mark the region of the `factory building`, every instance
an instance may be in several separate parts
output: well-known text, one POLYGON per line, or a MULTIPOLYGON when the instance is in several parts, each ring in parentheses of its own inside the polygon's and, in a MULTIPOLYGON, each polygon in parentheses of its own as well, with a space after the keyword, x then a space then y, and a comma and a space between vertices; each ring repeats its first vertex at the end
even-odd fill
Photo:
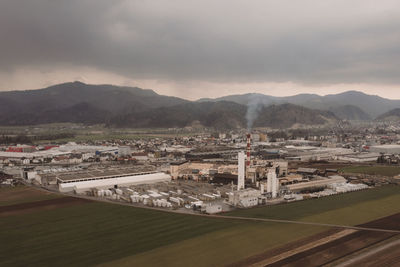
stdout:
POLYGON ((40 177, 38 176, 36 171, 32 168, 25 168, 22 170, 22 174, 21 177, 26 181, 30 183, 34 182, 34 181, 38 182, 40 181, 40 177))
POLYGON ((208 175, 210 174, 210 170, 214 170, 216 168, 215 164, 211 163, 199 162, 179 161, 181 162, 176 162, 170 163, 170 173, 172 177, 172 179, 177 179, 180 177, 194 173, 198 174, 199 175, 208 175))
POLYGON ((5 151, 8 152, 15 152, 26 153, 30 153, 36 151, 36 147, 34 146, 23 145, 19 145, 17 146, 11 146, 5 151))
POLYGON ((245 189, 238 191, 231 192, 229 195, 229 201, 228 199, 229 204, 230 204, 234 206, 246 208, 251 207, 258 205, 259 199, 260 196, 261 198, 261 192, 258 190, 252 189, 248 188, 250 189, 245 189))
POLYGON ((286 154, 285 159, 290 160, 308 161, 311 160, 334 160, 339 157, 337 156, 353 154, 357 154, 352 149, 340 148, 328 148, 309 146, 303 146, 299 147, 295 146, 285 146, 286 154))
POLYGON ((308 176, 317 175, 319 174, 319 170, 314 168, 298 168, 297 173, 303 175, 308 176))
POLYGON ((371 146, 369 150, 371 152, 387 154, 400 154, 400 145, 394 144, 389 144, 387 145, 383 145, 371 146))
POLYGON ((318 179, 306 182, 302 182, 288 185, 287 186, 288 189, 293 192, 298 192, 304 190, 310 190, 315 188, 326 187, 333 184, 338 183, 345 183, 347 182, 345 178, 341 176, 332 176, 328 178, 322 177, 318 177, 318 179))
POLYGON ((118 156, 121 157, 130 156, 131 154, 131 150, 130 146, 119 146, 118 149, 118 156))
POLYGON ((379 159, 377 158, 381 155, 378 153, 362 153, 358 154, 354 154, 344 155, 338 156, 338 160, 343 160, 351 162, 375 162, 379 159))
POLYGON ((189 166, 189 162, 187 161, 180 161, 178 162, 174 162, 170 163, 170 172, 172 179, 177 179, 180 171, 188 168, 189 166))
POLYGON ((171 182, 171 176, 167 174, 159 172, 146 172, 144 173, 139 173, 123 175, 106 176, 102 176, 79 179, 69 180, 63 180, 59 178, 58 179, 59 192, 72 192, 81 193, 90 190, 94 188, 99 189, 103 189, 114 188, 123 186, 127 187, 132 185, 149 184, 161 182, 171 182))
POLYGON ((303 179, 303 175, 297 174, 290 174, 286 176, 285 177, 280 179, 280 184, 283 185, 295 183, 301 182, 303 179))
POLYGON ((250 179, 254 182, 264 177, 267 177, 267 173, 271 171, 275 171, 277 175, 277 176, 282 177, 287 175, 288 173, 288 162, 286 161, 278 160, 274 161, 268 160, 253 160, 253 164, 251 166, 247 168, 246 172, 247 176, 248 177, 245 178, 250 179))
POLYGON ((233 184, 237 185, 238 177, 238 175, 227 173, 215 173, 211 179, 210 178, 210 182, 217 184, 233 184))

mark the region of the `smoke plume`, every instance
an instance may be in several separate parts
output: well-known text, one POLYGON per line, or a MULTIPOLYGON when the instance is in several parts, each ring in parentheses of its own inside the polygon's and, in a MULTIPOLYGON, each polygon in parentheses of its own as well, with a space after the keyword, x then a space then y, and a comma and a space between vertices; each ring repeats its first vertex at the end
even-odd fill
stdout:
POLYGON ((256 120, 263 105, 263 104, 260 98, 256 95, 251 95, 249 98, 249 100, 247 106, 246 118, 247 122, 247 128, 248 132, 250 132, 253 126, 255 120, 256 120))

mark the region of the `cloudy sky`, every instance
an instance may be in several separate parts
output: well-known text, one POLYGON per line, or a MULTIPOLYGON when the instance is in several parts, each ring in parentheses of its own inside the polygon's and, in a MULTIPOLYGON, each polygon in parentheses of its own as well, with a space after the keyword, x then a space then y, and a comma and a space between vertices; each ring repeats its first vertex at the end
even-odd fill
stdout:
POLYGON ((400 98, 400 1, 338 0, 276 0, 244 1, 224 0, 214 1, 170 0, 160 1, 126 0, 0 0, 0 90, 34 89, 58 83, 77 80, 93 84, 105 83, 136 86, 153 89, 159 93, 193 99, 251 92, 256 92, 280 96, 301 93, 329 94, 352 90, 358 90, 391 98, 400 98))

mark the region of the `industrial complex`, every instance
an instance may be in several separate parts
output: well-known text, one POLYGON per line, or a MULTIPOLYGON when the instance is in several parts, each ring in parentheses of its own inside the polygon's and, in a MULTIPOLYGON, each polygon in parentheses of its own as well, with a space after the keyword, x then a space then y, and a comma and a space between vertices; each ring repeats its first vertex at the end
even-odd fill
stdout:
MULTIPOLYGON (((60 145, 54 144, 41 147, 18 145, 14 147, 8 147, 0 153, 0 159, 6 173, 22 179, 27 183, 62 193, 129 203, 135 206, 152 207, 188 212, 218 213, 238 208, 246 208, 262 205, 270 205, 366 189, 379 182, 341 175, 337 168, 307 166, 311 162, 349 163, 360 162, 375 162, 389 152, 396 153, 397 145, 376 145, 358 151, 348 146, 335 145, 330 137, 324 137, 321 141, 297 139, 268 141, 267 134, 221 134, 216 138, 206 135, 188 138, 169 140, 159 138, 145 141, 140 139, 134 143, 122 145, 118 143, 84 144, 69 143, 60 145)), ((390 182, 399 181, 394 179, 390 182)))

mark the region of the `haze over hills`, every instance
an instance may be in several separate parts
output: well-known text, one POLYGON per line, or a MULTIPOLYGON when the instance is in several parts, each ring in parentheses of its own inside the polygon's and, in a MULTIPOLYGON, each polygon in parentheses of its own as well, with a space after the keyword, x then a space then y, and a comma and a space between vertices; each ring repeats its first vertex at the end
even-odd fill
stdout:
MULTIPOLYGON (((110 123, 114 126, 121 127, 141 127, 145 128, 152 127, 184 127, 199 124, 207 127, 222 128, 247 128, 247 123, 246 118, 247 106, 227 101, 221 101, 219 102, 206 102, 190 103, 169 107, 162 107, 143 112, 127 114, 115 117, 110 123)), ((298 125, 322 125, 336 122, 340 120, 332 113, 327 111, 314 110, 290 104, 284 104, 280 105, 274 105, 260 108, 254 122, 254 127, 289 128, 298 125)))
POLYGON ((400 121, 400 108, 397 108, 383 114, 376 118, 377 121, 400 121))
POLYGON ((336 106, 329 108, 329 110, 341 119, 352 120, 363 121, 367 121, 372 119, 370 115, 365 112, 360 108, 356 106, 352 105, 345 105, 341 106, 336 106))
POLYGON ((285 103, 289 103, 314 109, 329 110, 333 111, 335 115, 343 119, 356 119, 360 118, 364 120, 377 117, 382 114, 396 108, 400 108, 400 100, 392 100, 373 95, 368 95, 364 93, 356 91, 348 91, 343 93, 321 96, 314 94, 301 94, 293 96, 283 97, 278 97, 261 94, 253 94, 233 95, 212 99, 201 99, 197 101, 232 101, 241 104, 246 105, 250 102, 255 101, 264 105, 280 104, 285 103))
POLYGON ((393 107, 400 107, 400 100, 391 100, 352 91, 336 95, 321 96, 310 94, 304 94, 288 97, 276 97, 259 94, 234 95, 215 99, 203 99, 195 102, 175 97, 160 95, 151 90, 134 87, 124 87, 109 85, 90 85, 79 82, 71 82, 36 90, 0 92, 0 125, 27 125, 57 122, 104 123, 113 127, 183 127, 193 125, 202 125, 207 127, 224 128, 232 128, 245 127, 248 123, 248 107, 254 107, 256 112, 255 116, 252 120, 255 127, 271 127, 280 128, 293 127, 297 125, 319 125, 333 123, 341 119, 356 120, 368 120, 378 115, 388 111, 393 107))

